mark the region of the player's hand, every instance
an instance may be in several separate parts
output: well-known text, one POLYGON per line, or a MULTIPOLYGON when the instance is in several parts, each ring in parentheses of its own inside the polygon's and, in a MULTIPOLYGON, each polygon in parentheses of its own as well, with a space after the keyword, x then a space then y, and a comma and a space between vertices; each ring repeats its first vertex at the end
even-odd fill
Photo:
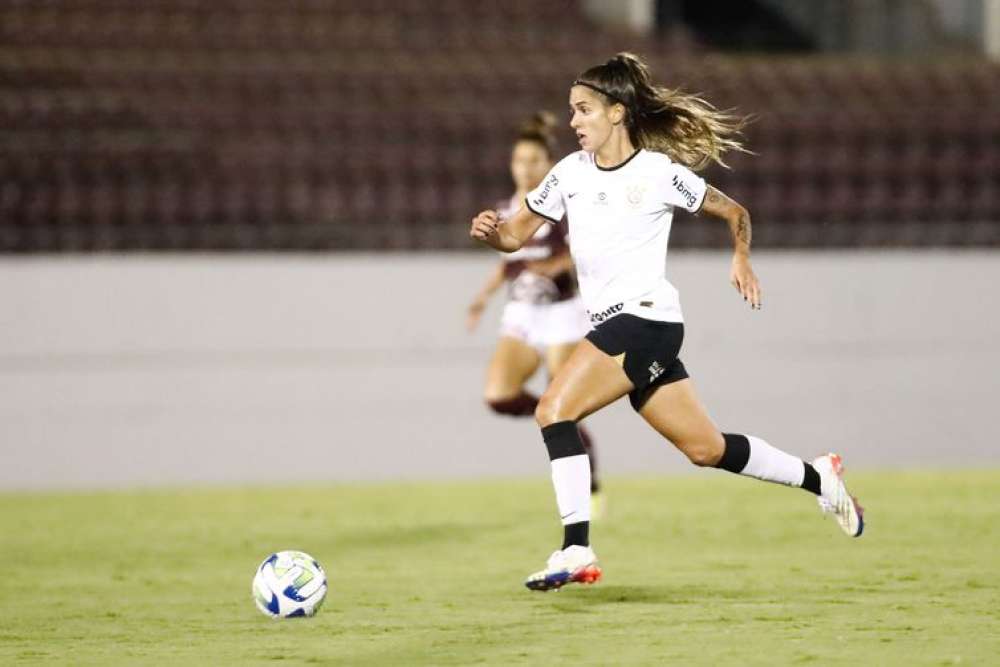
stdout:
POLYGON ((743 254, 737 254, 733 257, 730 275, 730 282, 750 305, 752 309, 759 310, 761 306, 761 292, 759 282, 751 267, 749 257, 743 254))
POLYGON ((480 295, 469 305, 467 314, 466 325, 466 330, 471 333, 476 329, 486 306, 486 299, 480 295))
POLYGON ((474 239, 481 241, 487 242, 497 234, 498 229, 500 222, 496 211, 492 210, 486 210, 479 213, 472 221, 470 232, 470 236, 474 239))

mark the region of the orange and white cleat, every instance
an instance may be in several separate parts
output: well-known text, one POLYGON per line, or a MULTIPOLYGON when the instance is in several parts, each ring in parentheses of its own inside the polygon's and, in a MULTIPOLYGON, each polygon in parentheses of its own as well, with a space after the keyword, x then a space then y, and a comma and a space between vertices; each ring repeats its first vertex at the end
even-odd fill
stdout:
POLYGON ((817 499, 821 510, 825 513, 833 514, 842 530, 851 537, 859 537, 864 529, 864 511, 855 497, 850 495, 843 481, 843 466, 841 457, 833 453, 818 457, 811 463, 820 476, 822 493, 817 499))
POLYGON ((555 551, 548 559, 546 568, 529 576, 525 582, 525 586, 532 590, 540 591, 557 590, 566 584, 575 583, 593 584, 600 580, 602 572, 597 563, 597 558, 591 547, 573 545, 562 550, 555 551))

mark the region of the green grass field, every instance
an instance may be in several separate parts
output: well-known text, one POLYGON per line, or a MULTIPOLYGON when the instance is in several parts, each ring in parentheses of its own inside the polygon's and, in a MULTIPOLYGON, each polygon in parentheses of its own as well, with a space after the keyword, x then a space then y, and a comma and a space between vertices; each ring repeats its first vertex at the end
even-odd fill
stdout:
POLYGON ((548 480, 329 487, 0 495, 0 547, 9 567, 0 594, 0 664, 357 664, 361 665, 550 664, 969 664, 1000 664, 1000 472, 854 474, 848 479, 868 509, 867 535, 855 541, 844 536, 805 493, 701 470, 689 477, 609 480, 609 515, 591 531, 606 574, 601 584, 544 594, 526 591, 520 581, 556 547, 560 532, 548 480), (250 581, 260 559, 285 547, 307 550, 326 567, 332 587, 323 610, 313 619, 273 621, 257 612, 250 596, 250 581))

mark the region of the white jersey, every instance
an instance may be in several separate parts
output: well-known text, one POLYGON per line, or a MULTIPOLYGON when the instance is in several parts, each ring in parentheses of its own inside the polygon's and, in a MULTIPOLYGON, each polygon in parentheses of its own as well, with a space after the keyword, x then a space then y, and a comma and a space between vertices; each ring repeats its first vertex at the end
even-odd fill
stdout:
POLYGON ((526 205, 534 213, 556 224, 565 214, 569 221, 570 250, 577 269, 580 291, 593 323, 597 324, 622 312, 653 320, 683 322, 678 292, 666 278, 666 257, 674 206, 696 213, 700 209, 707 189, 705 181, 683 165, 675 163, 664 154, 640 149, 621 165, 610 169, 597 166, 594 155, 583 150, 570 154, 553 167, 541 184, 526 197, 526 205))

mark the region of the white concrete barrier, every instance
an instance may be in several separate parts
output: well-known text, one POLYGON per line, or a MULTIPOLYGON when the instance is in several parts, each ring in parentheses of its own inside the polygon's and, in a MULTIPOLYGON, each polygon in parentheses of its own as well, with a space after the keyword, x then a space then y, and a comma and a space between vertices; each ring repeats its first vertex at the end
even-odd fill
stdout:
MULTIPOLYGON (((486 253, 407 255, 178 255, 3 258, 0 267, 0 489, 96 487, 151 484, 272 482, 547 474, 545 451, 533 422, 494 417, 482 406, 480 385, 495 334, 499 300, 488 312, 481 331, 469 337, 463 330, 464 306, 495 259, 486 253)), ((681 292, 687 323, 683 359, 720 428, 758 434, 803 457, 835 448, 851 467, 980 466, 1000 464, 1000 452, 989 421, 1000 395, 1000 252, 895 252, 758 253, 754 260, 764 288, 764 310, 752 313, 728 285, 728 255, 720 253, 676 253, 670 257, 669 274, 681 292)), ((621 403, 591 418, 603 468, 608 474, 688 470, 685 460, 621 403)))

